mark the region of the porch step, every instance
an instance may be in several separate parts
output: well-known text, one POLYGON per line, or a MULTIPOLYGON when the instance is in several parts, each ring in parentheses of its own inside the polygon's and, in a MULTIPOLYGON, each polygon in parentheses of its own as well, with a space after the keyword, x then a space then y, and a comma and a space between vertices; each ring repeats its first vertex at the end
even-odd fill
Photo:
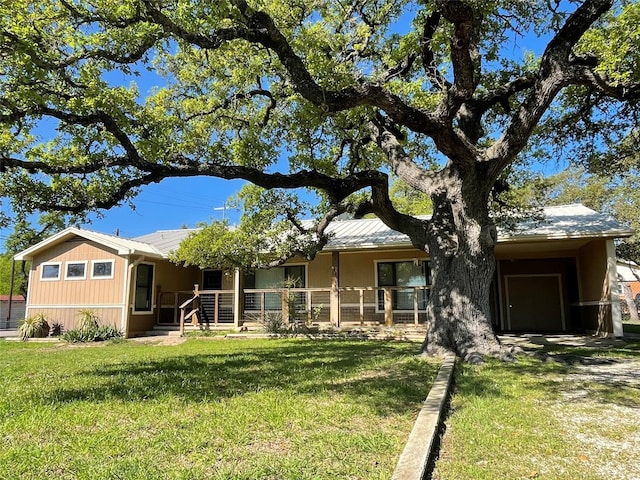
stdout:
POLYGON ((180 332, 179 327, 173 326, 156 326, 151 330, 145 332, 145 336, 180 336, 180 332))

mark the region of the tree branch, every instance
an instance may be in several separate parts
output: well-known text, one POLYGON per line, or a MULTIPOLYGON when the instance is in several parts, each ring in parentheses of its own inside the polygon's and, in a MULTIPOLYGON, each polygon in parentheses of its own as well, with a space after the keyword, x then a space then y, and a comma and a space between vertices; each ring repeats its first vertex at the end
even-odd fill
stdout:
POLYGON ((438 69, 435 59, 434 53, 431 47, 431 43, 436 32, 440 21, 441 15, 439 11, 435 11, 428 16, 423 29, 423 33, 420 42, 422 63, 425 73, 436 90, 443 90, 446 88, 450 88, 451 84, 444 78, 438 69))
POLYGON ((498 141, 486 151, 486 160, 494 162, 488 174, 496 178, 505 167, 512 162, 515 157, 525 146, 534 128, 555 97, 562 88, 571 83, 576 83, 576 77, 572 76, 569 68, 572 49, 589 27, 611 8, 613 0, 585 0, 567 20, 549 43, 542 57, 536 80, 530 92, 520 107, 513 115, 509 124, 498 141))
POLYGON ((401 178, 412 187, 424 193, 429 194, 433 193, 438 187, 438 176, 436 172, 429 171, 419 166, 407 155, 397 137, 393 132, 388 123, 388 119, 378 115, 369 125, 372 134, 372 138, 378 145, 388 158, 392 170, 395 175, 401 178))

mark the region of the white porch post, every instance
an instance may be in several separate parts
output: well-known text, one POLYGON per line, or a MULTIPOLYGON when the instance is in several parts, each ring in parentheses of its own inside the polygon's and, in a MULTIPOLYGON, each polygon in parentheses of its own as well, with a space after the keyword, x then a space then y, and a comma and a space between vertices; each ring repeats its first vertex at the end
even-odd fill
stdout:
POLYGON ((339 273, 339 252, 332 252, 331 281, 330 306, 330 318, 332 322, 335 322, 336 327, 340 327, 340 310, 339 273))
POLYGON ((239 268, 234 269, 234 286, 233 303, 233 307, 234 327, 239 328, 242 314, 241 309, 242 304, 241 299, 242 299, 241 280, 241 273, 239 268))
POLYGON ((617 275, 617 267, 615 247, 614 241, 611 239, 606 241, 607 265, 607 275, 609 290, 609 298, 611 309, 613 336, 616 337, 623 337, 623 327, 619 293, 617 275))

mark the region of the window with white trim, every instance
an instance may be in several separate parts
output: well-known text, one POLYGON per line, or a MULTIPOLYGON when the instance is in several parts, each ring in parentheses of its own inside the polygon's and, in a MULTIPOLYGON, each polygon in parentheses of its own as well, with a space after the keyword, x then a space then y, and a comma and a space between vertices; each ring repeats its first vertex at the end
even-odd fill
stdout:
POLYGON ((91 279, 109 279, 113 278, 114 274, 114 260, 92 260, 91 279))
POLYGON ((41 280, 49 281, 58 280, 60 279, 60 269, 61 265, 60 261, 55 263, 45 263, 41 265, 41 280))
MULTIPOLYGON (((428 287, 431 283, 429 262, 425 260, 419 260, 399 261, 387 261, 377 262, 376 267, 376 277, 378 287, 428 287)), ((392 293, 392 300, 393 310, 400 311, 412 311, 414 308, 414 288, 400 289, 393 288, 392 293)), ((429 289, 417 289, 418 310, 425 310, 429 293, 429 289)), ((384 290, 378 290, 378 311, 384 311, 384 290)))
POLYGON ((82 280, 86 279, 86 271, 87 261, 80 261, 78 262, 75 261, 71 262, 66 262, 65 269, 65 280, 82 280))

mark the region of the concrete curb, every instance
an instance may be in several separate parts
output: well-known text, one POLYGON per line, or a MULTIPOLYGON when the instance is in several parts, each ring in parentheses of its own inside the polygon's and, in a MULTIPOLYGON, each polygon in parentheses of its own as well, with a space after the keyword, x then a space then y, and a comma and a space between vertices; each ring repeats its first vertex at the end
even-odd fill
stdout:
POLYGON ((406 445, 401 455, 391 480, 423 480, 427 472, 439 432, 440 425, 447 402, 449 391, 451 387, 456 357, 451 355, 446 356, 429 393, 417 418, 406 445))

